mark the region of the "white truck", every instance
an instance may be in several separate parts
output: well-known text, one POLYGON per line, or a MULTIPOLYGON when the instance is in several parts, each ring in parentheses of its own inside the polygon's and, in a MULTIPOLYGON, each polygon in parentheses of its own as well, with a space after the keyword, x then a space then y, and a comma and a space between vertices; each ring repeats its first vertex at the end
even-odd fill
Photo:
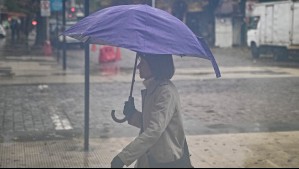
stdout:
POLYGON ((295 0, 288 0, 286 1, 279 1, 264 3, 256 3, 254 6, 253 11, 251 15, 247 35, 247 40, 248 46, 250 46, 253 58, 259 58, 261 54, 272 54, 275 60, 282 60, 287 58, 290 56, 297 56, 299 53, 299 1, 295 0))

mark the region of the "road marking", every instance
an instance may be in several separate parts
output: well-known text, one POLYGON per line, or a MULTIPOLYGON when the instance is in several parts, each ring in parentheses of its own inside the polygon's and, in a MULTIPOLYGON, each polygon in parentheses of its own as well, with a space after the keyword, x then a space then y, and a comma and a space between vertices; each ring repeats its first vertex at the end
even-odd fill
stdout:
POLYGON ((59 117, 57 114, 53 114, 52 116, 51 114, 51 118, 55 126, 55 130, 69 130, 73 129, 68 119, 59 117))

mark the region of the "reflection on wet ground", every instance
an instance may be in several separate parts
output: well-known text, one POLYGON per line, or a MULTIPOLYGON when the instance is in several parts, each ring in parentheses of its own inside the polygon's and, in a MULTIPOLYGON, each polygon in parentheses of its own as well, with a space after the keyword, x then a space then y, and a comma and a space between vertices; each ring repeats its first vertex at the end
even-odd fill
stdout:
MULTIPOLYGON (((27 38, 25 34, 21 33, 19 37, 13 41, 12 42, 11 35, 11 31, 9 30, 6 32, 8 33, 6 37, 2 39, 0 39, 0 59, 2 59, 9 56, 13 56, 17 57, 24 56, 43 56, 43 52, 42 50, 43 46, 41 45, 36 45, 36 35, 35 31, 37 30, 33 30, 32 29, 27 38)), ((53 53, 57 51, 52 47, 53 51, 53 53)))
MULTIPOLYGON (((204 126, 206 127, 213 130, 215 132, 211 132, 210 134, 223 133, 246 133, 265 132, 274 132, 293 131, 298 131, 299 129, 299 124, 295 122, 283 123, 279 122, 275 123, 264 122, 256 123, 249 125, 244 123, 240 124, 238 124, 237 122, 233 124, 215 124, 204 126)), ((209 132, 205 133, 208 134, 209 134, 209 132)))
MULTIPOLYGON (((296 102, 296 91, 289 91, 286 95, 287 90, 277 90, 281 85, 279 80, 261 80, 251 87, 258 86, 267 90, 263 92, 258 90, 258 87, 254 90, 249 88, 250 84, 249 80, 247 81, 240 80, 231 83, 222 81, 213 83, 209 82, 199 82, 189 84, 183 81, 176 83, 180 89, 182 94, 184 111, 187 121, 189 117, 194 120, 187 123, 188 133, 192 134, 205 133, 225 133, 275 131, 290 131, 299 129, 296 122, 293 123, 292 120, 296 120, 296 105, 293 103, 296 102), (203 101, 199 95, 203 95, 206 98, 215 91, 220 92, 215 102, 221 101, 217 105, 223 104, 224 108, 220 109, 203 101), (258 111, 263 111, 267 106, 269 110, 264 113, 270 114, 268 118, 258 111), (202 125, 189 126, 193 123, 199 123, 200 120, 202 125), (194 95, 190 95, 186 88, 188 88, 194 95), (243 91, 244 97, 241 97, 239 91, 243 91), (266 95, 272 98, 270 103, 266 95), (253 99, 259 97, 263 104, 258 100, 253 99), (270 85, 273 91, 269 91, 270 87, 265 87, 270 85), (230 93, 227 97, 223 97, 226 93, 230 93), (194 89, 194 86, 198 86, 200 89, 194 89), (239 106, 242 110, 236 112, 239 106), (260 121, 264 119, 269 119, 269 121, 260 121), (198 97, 194 101, 192 97, 198 97), (194 128, 200 128, 199 132, 194 128), (234 107, 231 103, 237 104, 234 107), (231 106, 224 106, 229 103, 231 106), (277 106, 276 102, 281 102, 277 106), (197 112, 197 114, 192 114, 192 112, 197 112), (236 119, 233 121, 228 121, 231 119, 236 119), (184 105, 187 103, 191 105, 184 105), (206 114, 200 112, 206 112, 206 114)), ((80 107, 70 107, 73 109, 68 109, 66 105, 80 102, 80 98, 75 94, 81 92, 82 85, 71 85, 69 84, 64 86, 50 85, 48 89, 42 95, 34 94, 34 90, 28 90, 31 88, 39 88, 37 87, 27 86, 20 89, 11 89, 7 88, 8 92, 4 91, 5 95, 12 97, 14 93, 8 91, 15 91, 20 94, 15 96, 23 100, 23 104, 31 104, 30 99, 26 99, 27 94, 21 91, 30 91, 33 98, 38 97, 39 102, 46 107, 59 107, 65 104, 67 110, 67 114, 71 117, 70 121, 74 121, 80 111, 80 107), (72 100, 67 98, 59 101, 54 101, 54 98, 59 98, 62 96, 57 92, 57 88, 65 88, 59 92, 64 93, 71 98, 77 98, 72 100)), ((120 95, 120 91, 124 89, 129 89, 129 84, 108 84, 104 85, 93 85, 96 90, 92 91, 99 94, 93 96, 96 102, 92 106, 94 105, 96 111, 110 112, 110 109, 102 110, 100 106, 95 106, 100 99, 107 107, 112 104, 108 102, 116 102, 122 106, 122 101, 113 99, 116 95, 126 99, 126 93, 120 95)), ((293 85, 295 81, 284 80, 284 85, 288 84, 293 85)), ((41 112, 48 112, 38 107, 37 110, 41 112)), ((8 103, 18 107, 19 103, 12 103, 8 103)), ((98 133, 104 134, 106 130, 98 131, 98 133)), ((285 87, 292 89, 289 85, 285 87)), ((96 128, 103 128, 103 126, 99 126, 96 128)), ((137 84, 138 88, 142 86, 137 84)), ((33 108, 38 105, 32 105, 33 108)))
MULTIPOLYGON (((111 109, 116 109, 118 113, 122 112, 124 102, 128 97, 134 62, 134 54, 124 52, 120 61, 108 63, 99 63, 96 55, 91 57, 91 76, 96 79, 91 85, 90 137, 98 142, 93 144, 90 155, 83 154, 82 142, 71 140, 75 138, 82 138, 84 125, 84 84, 84 54, 83 50, 75 49, 68 50, 68 71, 62 71, 61 63, 52 58, 40 55, 32 56, 27 53, 25 48, 18 43, 6 47, 0 51, 0 69, 1 83, 7 80, 8 84, 0 86, 0 117, 4 117, 0 124, 0 140, 1 146, 0 155, 5 155, 9 152, 10 156, 0 156, 4 161, 0 166, 19 166, 23 167, 38 166, 65 167, 69 166, 98 167, 100 160, 105 161, 100 165, 108 167, 112 157, 130 141, 131 137, 138 135, 138 130, 124 124, 115 124, 111 119, 110 115, 111 109), (35 159, 38 157, 44 159, 40 163, 35 159), (19 150, 23 153, 18 155, 15 150, 19 150), (10 84, 19 80, 17 85, 10 84), (100 154, 91 154, 98 150, 100 154)), ((283 131, 299 131, 298 90, 298 63, 290 61, 282 62, 274 62, 269 58, 262 58, 254 62, 249 58, 247 49, 214 49, 224 76, 229 78, 215 79, 213 71, 209 62, 203 62, 197 58, 175 58, 177 70, 176 75, 180 78, 173 80, 181 95, 182 109, 187 134, 194 141, 191 145, 195 160, 196 166, 225 166, 232 167, 239 166, 243 167, 294 166, 298 163, 298 152, 292 138, 293 134, 277 134, 283 135, 282 139, 278 137, 276 132, 283 131), (284 160, 280 163, 276 163, 279 158, 284 160), (282 69, 289 66, 295 69, 282 69), (213 76, 207 79, 200 77, 213 76)), ((136 107, 140 109, 141 99, 139 92, 143 87, 141 80, 135 84, 134 94, 136 107)), ((3 45, 7 45, 4 39, 3 45)))
MULTIPOLYGON (((299 130, 299 126, 298 121, 299 113, 297 104, 299 91, 293 86, 299 85, 296 78, 287 78, 283 80, 274 78, 268 79, 247 79, 223 80, 219 81, 211 80, 174 81, 180 93, 186 133, 190 135, 207 134, 242 133, 292 131, 299 130), (283 86, 285 90, 278 90, 283 86)), ((6 112, 0 111, 0 116, 7 120, 4 124, 0 120, 0 125, 6 127, 0 130, 4 136, 10 135, 14 135, 14 140, 18 141, 27 140, 21 133, 28 133, 36 131, 36 135, 31 135, 36 140, 44 140, 50 137, 56 138, 56 133, 61 129, 76 135, 82 135, 84 112, 83 105, 84 95, 84 84, 33 84, 29 85, 22 85, 2 86, 0 89, 0 110, 6 110, 6 112), (27 118, 22 119, 22 115, 27 118)), ((128 98, 130 86, 130 78, 128 82, 102 83, 96 83, 91 85, 91 107, 90 136, 94 138, 106 138, 132 136, 138 134, 138 130, 125 124, 120 125, 113 122, 110 115, 112 109, 116 110, 118 116, 122 117, 123 102, 128 98)), ((134 95, 136 108, 140 109, 141 99, 139 91, 143 88, 143 83, 138 81, 135 85, 134 95)))
POLYGON ((13 44, 12 44, 10 40, 4 39, 0 40, 0 59, 1 57, 12 56, 19 56, 30 55, 31 50, 29 45, 24 41, 18 41, 13 44))

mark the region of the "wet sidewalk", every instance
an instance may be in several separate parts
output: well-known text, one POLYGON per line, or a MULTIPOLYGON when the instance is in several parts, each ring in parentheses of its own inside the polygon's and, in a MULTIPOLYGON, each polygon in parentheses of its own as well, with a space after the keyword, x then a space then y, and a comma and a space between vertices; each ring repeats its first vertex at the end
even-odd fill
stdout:
MULTIPOLYGON (((191 156, 193 165, 197 168, 274 168, 294 168, 299 166, 299 132, 294 132, 255 133, 241 134, 198 135, 188 136, 187 139, 192 156, 191 156)), ((10 167, 43 168, 51 167, 58 168, 72 167, 87 168, 110 167, 110 163, 114 156, 126 146, 133 138, 111 138, 107 139, 90 139, 90 152, 83 152, 83 139, 50 141, 3 143, 0 144, 0 168, 6 168, 10 167)), ((128 167, 134 167, 132 165, 128 167)))
MULTIPOLYGON (((55 57, 45 56, 10 56, 0 60, 0 85, 52 84, 65 84, 84 83, 84 65, 83 56, 73 56, 69 60, 68 68, 65 72, 62 68, 61 63, 57 62, 55 57), (75 60, 80 59, 82 60, 75 60)), ((121 62, 98 64, 95 57, 91 58, 91 63, 95 66, 91 68, 90 79, 91 83, 117 83, 122 82, 131 83, 133 64, 127 63, 133 61, 127 50, 123 50, 124 58, 121 62), (129 67, 125 67, 124 65, 130 65, 129 67)), ((273 66, 266 66, 262 67, 256 66, 250 66, 222 66, 221 69, 222 75, 221 79, 231 79, 254 78, 278 78, 299 77, 299 69, 286 67, 284 68, 273 66)), ((173 80, 215 80, 215 76, 214 71, 210 65, 207 67, 203 67, 191 66, 188 68, 180 65, 188 64, 191 60, 186 59, 183 61, 177 61, 179 65, 176 69, 176 73, 173 80)), ((136 77, 136 81, 140 81, 142 80, 136 77)))
MULTIPOLYGON (((14 167, 39 168, 53 167, 57 168, 64 167, 109 167, 111 159, 134 138, 129 136, 134 135, 131 129, 115 125, 108 114, 112 106, 121 112, 122 98, 127 98, 127 92, 122 89, 130 84, 133 58, 123 53, 122 72, 116 66, 106 71, 102 70, 91 74, 92 89, 91 120, 93 134, 90 143, 90 152, 86 153, 83 150, 83 139, 78 137, 56 138, 51 141, 31 141, 19 139, 19 142, 13 139, 6 140, 5 135, 13 137, 13 133, 19 132, 26 135, 32 131, 36 137, 36 131, 54 133, 60 130, 70 133, 69 128, 82 132, 83 106, 83 94, 84 70, 82 66, 84 56, 75 56, 71 59, 80 58, 72 63, 67 71, 62 70, 61 63, 57 63, 56 58, 40 56, 9 56, 0 61, 0 109, 0 116, 5 118, 1 119, 0 138, 0 168, 14 167), (120 136, 116 134, 121 128, 124 133, 120 136), (44 90, 42 86, 47 86, 44 90), (104 133, 109 128, 109 132, 104 133)), ((246 123, 255 125, 251 118, 246 116, 242 121, 241 113, 254 116, 255 111, 259 116, 265 107, 272 108, 264 113, 272 112, 278 108, 271 104, 261 105, 262 108, 257 110, 252 98, 247 96, 253 91, 247 92, 243 90, 226 90, 231 88, 231 84, 226 81, 218 81, 221 85, 212 83, 214 81, 205 82, 204 79, 215 79, 214 71, 209 66, 200 66, 191 58, 185 58, 177 67, 174 79, 179 86, 188 90, 181 96, 185 103, 183 107, 190 111, 184 111, 186 118, 187 133, 196 133, 187 137, 192 155, 192 161, 195 167, 227 167, 266 168, 285 167, 299 167, 299 132, 266 132, 254 133, 234 134, 217 134, 211 135, 199 134, 190 129, 208 126, 219 126, 224 129, 222 133, 228 132, 223 124, 246 123), (214 86, 215 91, 222 91, 222 98, 219 102, 229 101, 243 110, 238 115, 238 107, 226 106, 213 109, 207 96, 212 97, 214 93, 207 95, 206 93, 211 90, 210 85, 214 86), (191 86, 195 86, 199 84, 204 92, 195 93, 191 86), (198 111, 208 112, 204 115, 194 114, 198 111), (201 103, 193 103, 195 95, 201 103), (211 119, 215 113, 220 120, 211 119), (243 94, 234 98, 234 92, 243 94), (238 116, 237 120, 233 120, 234 116, 238 116), (203 125, 209 121, 214 123, 203 125), (190 80, 197 80, 190 84, 190 80), (245 102, 240 102, 241 98, 245 102)), ((235 88, 251 82, 237 83, 242 79, 254 78, 255 82, 261 79, 285 79, 284 84, 291 79, 288 83, 296 84, 294 79, 299 78, 299 69, 292 67, 276 67, 269 65, 260 67, 240 59, 241 64, 234 64, 229 61, 225 64, 220 64, 223 75, 222 79, 232 79, 235 88)), ((289 123, 293 120, 297 125, 298 109, 295 104, 297 100, 296 89, 289 93, 295 93, 291 103, 294 108, 286 109, 276 112, 277 116, 271 115, 272 119, 282 119, 289 123), (286 116, 280 112, 290 112, 286 116)), ((288 93, 280 93, 279 97, 289 103, 288 93)), ((136 91, 142 87, 141 81, 137 78, 136 91)), ((100 69, 95 57, 92 63, 97 66, 96 69, 100 69)), ((240 56, 237 54, 230 57, 223 57, 223 60, 240 56)), ((282 126, 285 124, 274 121, 274 125, 282 126)), ((265 84, 277 84, 277 81, 271 81, 265 84)), ((141 99, 136 97, 138 104, 141 99)), ((264 117, 269 120, 269 115, 264 117)), ((269 98, 265 96, 265 101, 269 98)), ((254 117, 259 119, 261 116, 254 117)))

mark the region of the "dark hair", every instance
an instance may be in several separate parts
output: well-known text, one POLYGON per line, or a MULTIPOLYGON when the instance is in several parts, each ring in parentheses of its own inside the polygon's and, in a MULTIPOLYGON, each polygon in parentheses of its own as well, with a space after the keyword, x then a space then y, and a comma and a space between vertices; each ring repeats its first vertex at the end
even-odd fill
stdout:
POLYGON ((172 55, 168 54, 138 54, 141 58, 146 60, 155 78, 159 80, 171 79, 173 76, 175 72, 174 64, 173 60, 172 55))

